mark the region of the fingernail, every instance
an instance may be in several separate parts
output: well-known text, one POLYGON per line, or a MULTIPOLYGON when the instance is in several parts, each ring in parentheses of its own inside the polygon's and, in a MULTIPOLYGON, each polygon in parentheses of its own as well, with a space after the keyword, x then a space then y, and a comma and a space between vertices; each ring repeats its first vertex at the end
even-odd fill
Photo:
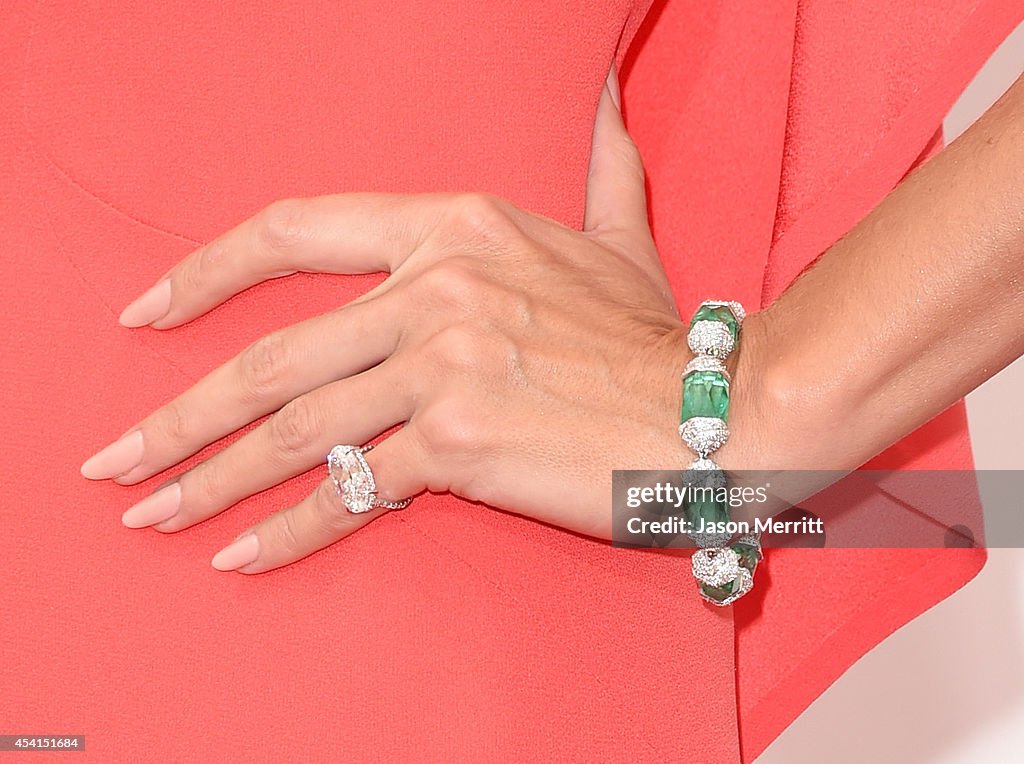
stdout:
POLYGON ((107 479, 121 475, 129 471, 142 461, 144 451, 142 430, 135 430, 117 440, 89 458, 82 464, 80 470, 83 477, 94 480, 107 479))
POLYGON ((122 516, 122 523, 129 528, 143 528, 166 520, 174 516, 178 511, 180 505, 181 495, 180 483, 174 482, 153 493, 125 511, 122 516))
POLYGON ((610 95, 617 109, 621 110, 621 98, 617 72, 615 64, 613 62, 610 69, 607 83, 610 95))
POLYGON ((221 571, 232 571, 247 565, 255 561, 259 553, 259 539, 254 533, 248 533, 221 550, 212 558, 211 563, 214 568, 221 571))
POLYGON ((163 279, 132 302, 121 312, 118 322, 127 327, 134 328, 147 325, 161 318, 169 311, 171 299, 171 287, 169 279, 163 279))

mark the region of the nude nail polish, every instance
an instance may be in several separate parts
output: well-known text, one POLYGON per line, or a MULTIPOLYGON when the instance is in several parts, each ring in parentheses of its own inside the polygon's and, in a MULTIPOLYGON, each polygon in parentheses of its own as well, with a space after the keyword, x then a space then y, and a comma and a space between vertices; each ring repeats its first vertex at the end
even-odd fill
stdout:
POLYGON ((621 99, 618 75, 614 62, 611 65, 606 85, 607 84, 611 98, 617 109, 621 110, 621 99))
POLYGON ((123 524, 130 528, 141 528, 150 526, 173 517, 179 510, 181 498, 181 490, 180 483, 174 482, 156 491, 125 511, 122 517, 123 524))
POLYGON ((82 465, 80 469, 82 476, 88 479, 97 480, 112 478, 123 474, 131 470, 142 461, 144 450, 143 438, 141 430, 135 430, 107 446, 86 460, 82 465))
POLYGON ((120 314, 119 321, 123 326, 134 328, 147 325, 166 315, 170 308, 171 298, 171 285, 169 279, 163 279, 129 304, 120 314))
POLYGON ((259 539, 255 534, 250 533, 243 536, 218 552, 211 560, 211 565, 219 571, 231 571, 245 566, 255 561, 259 554, 259 539))

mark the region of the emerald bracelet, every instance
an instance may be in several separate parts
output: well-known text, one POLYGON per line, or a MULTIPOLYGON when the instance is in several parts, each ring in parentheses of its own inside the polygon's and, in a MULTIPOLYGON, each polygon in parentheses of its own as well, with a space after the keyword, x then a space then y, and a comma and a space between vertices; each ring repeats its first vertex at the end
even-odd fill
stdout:
POLYGON ((695 356, 683 370, 679 434, 682 440, 698 456, 683 472, 683 482, 688 494, 684 507, 690 537, 701 547, 693 555, 692 568, 699 585, 699 593, 706 601, 719 606, 729 605, 751 590, 756 567, 763 556, 759 534, 743 534, 732 540, 733 534, 724 529, 730 520, 727 482, 724 472, 710 457, 729 437, 728 425, 730 377, 724 362, 739 343, 745 311, 737 301, 705 301, 699 306, 689 325, 688 344, 695 356))

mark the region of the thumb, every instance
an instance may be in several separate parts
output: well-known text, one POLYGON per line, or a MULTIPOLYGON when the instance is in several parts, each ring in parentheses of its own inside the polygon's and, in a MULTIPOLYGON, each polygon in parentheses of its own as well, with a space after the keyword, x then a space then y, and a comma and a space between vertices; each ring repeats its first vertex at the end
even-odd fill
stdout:
POLYGON ((649 242, 650 236, 648 223, 644 171, 637 147, 626 130, 621 113, 617 72, 613 63, 601 95, 596 114, 592 142, 592 150, 587 183, 584 231, 620 245, 629 245, 636 242, 649 242))

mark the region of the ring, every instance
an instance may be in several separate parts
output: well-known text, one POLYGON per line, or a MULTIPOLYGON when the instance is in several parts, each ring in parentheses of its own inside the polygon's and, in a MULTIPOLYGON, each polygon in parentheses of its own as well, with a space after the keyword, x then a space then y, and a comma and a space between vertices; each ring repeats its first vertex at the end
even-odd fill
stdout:
POLYGON ((372 471, 364 456, 374 446, 335 445, 327 455, 327 466, 336 491, 349 513, 364 513, 377 508, 396 509, 404 509, 412 500, 408 498, 395 502, 382 500, 376 496, 376 485, 372 471))

